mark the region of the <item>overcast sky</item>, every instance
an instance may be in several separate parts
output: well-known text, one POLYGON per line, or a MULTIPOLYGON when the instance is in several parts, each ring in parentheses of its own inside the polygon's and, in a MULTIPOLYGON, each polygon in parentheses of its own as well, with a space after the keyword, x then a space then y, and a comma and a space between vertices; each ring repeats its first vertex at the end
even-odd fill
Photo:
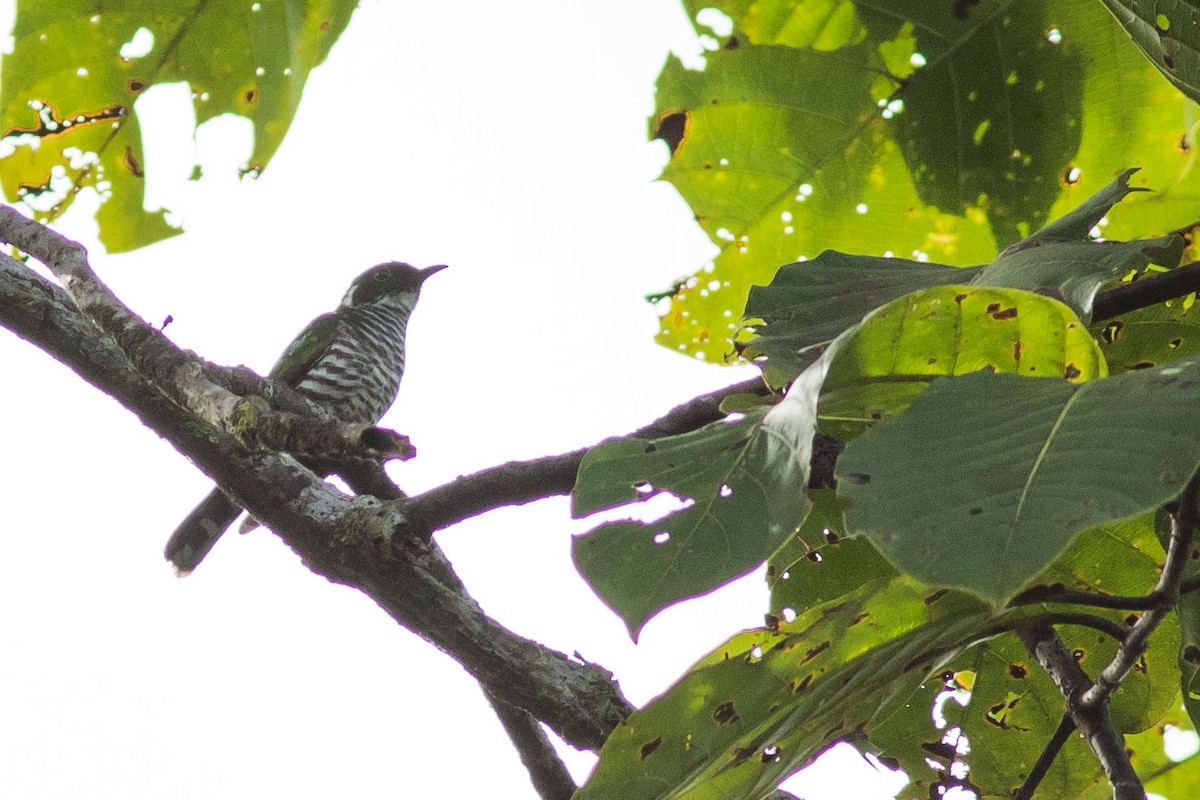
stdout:
MULTIPOLYGON (((367 0, 308 85, 291 133, 261 179, 238 183, 235 170, 248 151, 248 125, 219 121, 199 131, 193 153, 186 88, 155 87, 139 102, 151 202, 180 210, 187 234, 119 258, 103 254, 84 205, 57 227, 88 245, 94 267, 124 301, 150 321, 174 318, 167 335, 209 360, 266 370, 306 321, 335 306, 352 277, 385 259, 452 266, 429 282, 409 330, 408 366, 399 400, 383 423, 410 435, 420 456, 390 472, 412 494, 489 465, 561 452, 635 429, 696 394, 744 379, 754 371, 713 367, 655 346, 656 312, 642 299, 703 265, 715 252, 669 184, 653 182, 666 159, 665 145, 645 141, 655 77, 670 49, 695 55, 695 38, 677 0, 442 4, 367 0), (187 183, 194 153, 205 167, 202 182, 187 183)), ((0 555, 0 796, 18 798, 242 798, 535 797, 524 770, 475 684, 458 665, 394 623, 364 596, 314 576, 268 531, 226 537, 192 578, 177 580, 160 555, 167 535, 210 486, 203 475, 122 408, 37 350, 0 328, 0 413, 6 421, 0 479, 6 503, 0 555)), ((569 561, 570 536, 595 524, 570 520, 565 497, 479 517, 437 536, 487 612, 518 633, 614 669, 627 696, 639 705, 662 691, 696 659, 740 629, 761 624, 767 598, 760 574, 658 616, 633 646, 620 623, 586 588, 569 561)), ((803 785, 810 799, 846 797, 849 759, 826 767, 836 780, 803 785)), ((856 797, 891 797, 897 782, 866 779, 856 797)), ((593 759, 565 748, 577 779, 584 779, 593 759)), ((0 3, 0 27, 10 30, 12 3, 0 3)))

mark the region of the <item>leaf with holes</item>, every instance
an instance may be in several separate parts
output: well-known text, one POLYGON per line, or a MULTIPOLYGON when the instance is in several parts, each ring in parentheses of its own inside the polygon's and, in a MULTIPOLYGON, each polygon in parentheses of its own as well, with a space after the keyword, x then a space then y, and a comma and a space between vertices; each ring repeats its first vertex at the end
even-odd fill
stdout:
POLYGON ((912 292, 929 287, 969 282, 980 268, 962 268, 891 258, 852 255, 827 250, 809 262, 790 264, 780 268, 768 286, 751 286, 744 316, 762 320, 755 328, 757 335, 747 347, 745 355, 753 358, 761 354, 767 357, 766 373, 773 386, 789 383, 816 355, 816 350, 876 308, 912 292))
POLYGON ((928 675, 974 641, 1037 615, 1028 609, 1014 609, 996 617, 984 604, 964 593, 931 591, 906 578, 872 581, 851 594, 817 607, 774 629, 741 633, 701 661, 676 685, 617 727, 600 751, 600 762, 588 783, 576 796, 580 800, 685 797, 701 800, 736 797, 765 797, 785 777, 805 765, 835 740, 850 738, 858 742, 876 726, 906 711, 928 675))
POLYGON ((847 340, 833 360, 821 391, 818 409, 822 428, 844 439, 857 434, 873 422, 903 410, 937 377, 967 374, 982 369, 1031 377, 1064 378, 1074 383, 1107 374, 1103 357, 1090 333, 1068 307, 1048 297, 1013 289, 996 289, 977 286, 944 286, 912 293, 873 312, 847 340))
POLYGON ((1168 366, 1075 385, 1053 380, 1029 380, 1010 375, 981 373, 935 381, 904 413, 882 423, 848 444, 837 467, 839 493, 853 504, 846 517, 850 532, 867 534, 901 570, 929 583, 967 589, 998 605, 1006 601, 1056 557, 1083 530, 1148 511, 1177 496, 1200 461, 1200 432, 1195 425, 1195 410, 1200 400, 1200 359, 1187 358, 1168 366))
POLYGON ((1200 351, 1200 309, 1195 309, 1193 298, 1178 298, 1167 302, 1129 312, 1096 324, 1094 328, 1107 362, 1114 373, 1154 367, 1200 351))
MULTIPOLYGON (((944 780, 951 761, 961 761, 969 768, 970 782, 988 797, 1006 795, 1024 780, 1062 719, 1062 700, 1059 690, 1014 635, 1005 633, 990 639, 945 664, 940 682, 929 681, 929 692, 914 696, 910 706, 869 729, 867 749, 896 762, 888 765, 905 770, 913 783, 898 796, 930 796, 929 789, 944 780), (960 734, 971 744, 960 752, 954 747, 960 734), (957 689, 953 702, 937 695, 957 689), (930 716, 945 720, 935 729, 930 716)), ((1104 594, 1141 595, 1156 583, 1165 556, 1155 536, 1153 513, 1084 532, 1036 582, 1104 594)), ((1112 697, 1111 715, 1114 726, 1128 737, 1158 725, 1178 708, 1178 671, 1173 664, 1179 643, 1177 626, 1170 617, 1150 641, 1149 651, 1112 697)), ((1077 797, 1080 788, 1103 779, 1098 763, 1083 740, 1073 736, 1055 759, 1039 790, 1049 797, 1077 797)), ((1055 629, 1087 674, 1095 675, 1116 653, 1115 641, 1093 629, 1061 624, 1055 629)), ((1088 612, 1122 626, 1128 623, 1131 611, 1093 609, 1088 612)), ((1140 774, 1146 775, 1142 758, 1133 760, 1140 774)))
MULTIPOLYGON (((704 71, 689 70, 672 58, 660 76, 651 133, 667 142, 671 156, 663 174, 680 192, 720 251, 710 267, 682 286, 661 321, 660 344, 719 362, 728 352, 750 284, 767 282, 778 267, 832 249, 882 256, 888 253, 954 264, 978 264, 1048 220, 1077 206, 1131 163, 1144 166, 1136 181, 1163 191, 1134 199, 1103 230, 1109 239, 1189 225, 1200 202, 1200 183, 1184 180, 1192 161, 1189 119, 1195 108, 1155 72, 1111 16, 1097 4, 1063 0, 1017 6, 1010 0, 984 0, 956 18, 953 3, 900 0, 888 4, 840 3, 820 15, 813 4, 769 1, 721 5, 733 30, 697 28, 722 48, 706 53, 704 71)), ((692 15, 713 5, 703 0, 687 0, 692 15)))
POLYGON ((789 621, 818 604, 828 602, 856 591, 868 582, 896 577, 896 571, 878 552, 869 541, 862 537, 847 538, 843 515, 846 503, 831 489, 820 489, 809 492, 812 507, 796 536, 769 558, 767 574, 770 591, 770 613, 780 620, 789 621))
POLYGON ((1200 6, 1193 0, 1183 0, 1179 2, 1151 3, 1134 0, 1102 0, 1153 65, 1173 84, 1193 100, 1200 101, 1200 6))
POLYGON ((9 201, 24 200, 42 220, 55 218, 73 202, 77 188, 95 188, 103 200, 98 216, 101 240, 110 252, 130 250, 179 233, 164 220, 164 213, 143 210, 145 160, 134 101, 151 86, 182 81, 192 86, 197 125, 228 112, 251 119, 256 140, 246 170, 251 175, 262 171, 281 143, 296 110, 310 70, 322 62, 347 23, 356 3, 352 0, 314 0, 300 4, 270 1, 213 0, 199 6, 142 3, 21 0, 18 4, 11 52, 3 56, 3 81, 0 85, 0 135, 16 148, 1 160, 0 183, 9 201))
POLYGON ((573 541, 573 556, 578 569, 601 598, 623 618, 634 640, 648 619, 669 604, 704 593, 756 567, 781 545, 803 520, 806 509, 805 491, 814 425, 812 415, 792 421, 786 406, 751 410, 741 419, 731 418, 682 435, 655 440, 634 438, 609 441, 588 452, 581 464, 573 494, 573 513, 578 516, 667 494, 682 502, 683 507, 657 521, 646 523, 630 520, 606 523, 573 541), (777 421, 782 414, 788 418, 782 426, 777 421))

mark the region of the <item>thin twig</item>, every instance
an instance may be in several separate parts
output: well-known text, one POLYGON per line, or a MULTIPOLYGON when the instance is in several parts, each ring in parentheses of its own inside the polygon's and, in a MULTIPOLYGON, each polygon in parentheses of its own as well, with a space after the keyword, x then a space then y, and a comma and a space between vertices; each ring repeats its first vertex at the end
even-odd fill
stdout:
POLYGON ((1007 603, 1011 607, 1049 603, 1057 603, 1088 606, 1098 608, 1120 610, 1144 610, 1152 607, 1158 601, 1153 594, 1137 596, 1108 595, 1085 591, 1069 590, 1059 584, 1050 586, 1034 586, 1020 593, 1007 603))
POLYGON ((1013 800, 1031 800, 1037 788, 1048 772, 1058 754, 1076 728, 1074 721, 1069 713, 1064 713, 1059 725, 1055 732, 1039 757, 1033 768, 1020 788, 1013 794, 1013 800))
POLYGON ((1105 703, 1145 652, 1149 637, 1176 604, 1188 559, 1192 539, 1198 523, 1197 515, 1200 511, 1197 506, 1200 495, 1200 471, 1191 477, 1180 496, 1178 507, 1171 516, 1171 528, 1166 557, 1160 577, 1153 594, 1158 600, 1154 607, 1146 610, 1130 628, 1128 636, 1111 661, 1097 676, 1095 683, 1080 699, 1081 706, 1091 708, 1105 703))

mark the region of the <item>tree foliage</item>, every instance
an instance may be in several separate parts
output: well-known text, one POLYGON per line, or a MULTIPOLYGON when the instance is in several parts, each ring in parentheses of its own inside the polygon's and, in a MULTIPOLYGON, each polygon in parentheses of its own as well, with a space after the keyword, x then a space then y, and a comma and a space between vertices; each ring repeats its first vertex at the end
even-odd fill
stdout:
MULTIPOLYGON (((1195 792, 1197 757, 1176 764, 1162 754, 1165 729, 1194 727, 1200 646, 1198 549, 1200 340, 1191 312, 1200 266, 1193 261, 1200 186, 1188 178, 1195 158, 1199 7, 1099 0, 894 1, 834 0, 684 1, 707 48, 702 69, 671 56, 660 74, 651 131, 671 151, 665 172, 721 252, 673 293, 659 338, 666 347, 716 360, 743 358, 761 366, 765 380, 694 400, 641 431, 568 455, 490 469, 411 499, 352 456, 362 448, 347 440, 344 475, 377 505, 320 495, 319 479, 283 456, 254 458, 218 409, 251 394, 293 413, 286 389, 188 359, 108 293, 78 251, 9 211, 0 218, 0 235, 49 265, 67 291, 49 286, 9 257, 1 261, 2 321, 119 398, 301 552, 315 571, 362 588, 396 619, 454 655, 479 679, 531 761, 553 759, 517 729, 542 721, 601 760, 577 798, 764 798, 833 743, 846 740, 910 776, 906 795, 926 797, 957 785, 981 796, 1142 797, 1143 787, 1178 798, 1195 792), (767 563, 772 596, 765 627, 732 637, 644 709, 630 710, 606 673, 514 636, 483 614, 430 539, 437 530, 480 511, 570 491, 578 517, 667 495, 677 507, 654 522, 609 521, 574 540, 575 565, 635 636, 654 614, 767 563), (83 348, 62 330, 84 330, 103 347, 83 348)), ((320 62, 348 16, 349 6, 266 2, 224 18, 213 3, 197 18, 119 6, 87 18, 58 5, 21 3, 14 52, 6 58, 0 112, 16 147, 5 163, 5 192, 51 219, 82 186, 101 190, 103 239, 113 250, 138 246, 170 232, 142 207, 134 96, 153 81, 188 80, 197 94, 197 119, 232 110, 256 121, 254 170, 262 169, 284 133, 308 70, 320 62), (204 48, 230 28, 258 60, 233 62, 204 48), (76 35, 89 65, 75 82, 53 40, 76 35), (148 58, 120 58, 118 48, 144 26, 159 44, 148 58)), ((565 796, 562 781, 544 780, 544 796, 565 796)))

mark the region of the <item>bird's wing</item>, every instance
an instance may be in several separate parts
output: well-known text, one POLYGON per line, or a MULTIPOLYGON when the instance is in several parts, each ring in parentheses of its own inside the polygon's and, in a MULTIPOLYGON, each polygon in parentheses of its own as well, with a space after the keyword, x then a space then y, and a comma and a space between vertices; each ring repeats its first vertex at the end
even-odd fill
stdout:
POLYGON ((315 362, 328 348, 334 339, 339 323, 336 313, 328 313, 315 318, 292 342, 270 372, 270 376, 289 385, 294 386, 304 377, 315 362))

